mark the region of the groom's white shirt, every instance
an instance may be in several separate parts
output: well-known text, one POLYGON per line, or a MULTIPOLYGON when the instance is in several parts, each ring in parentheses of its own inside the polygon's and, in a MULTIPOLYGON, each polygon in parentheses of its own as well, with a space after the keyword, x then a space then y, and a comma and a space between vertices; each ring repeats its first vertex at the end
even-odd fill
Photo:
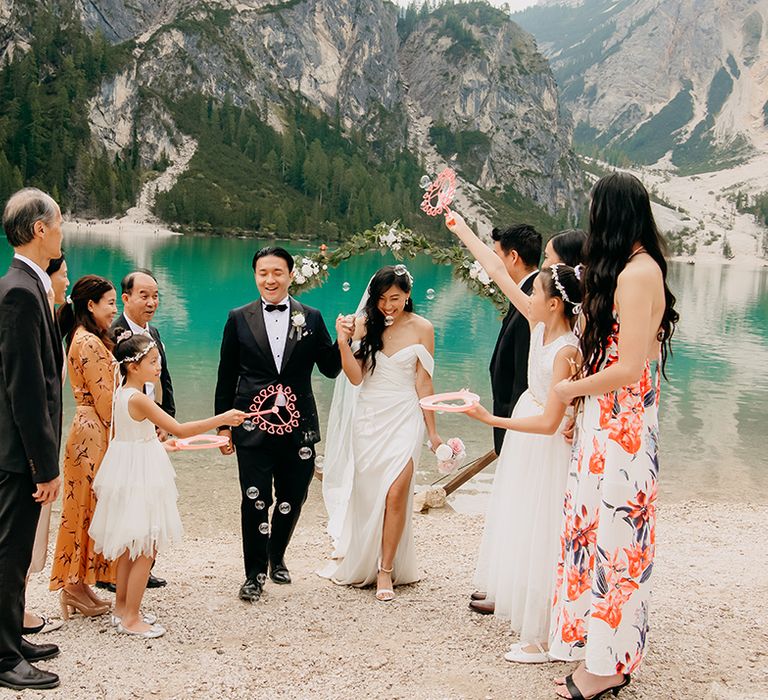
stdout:
POLYGON ((290 308, 290 297, 286 296, 279 304, 285 304, 287 308, 283 311, 278 310, 266 311, 266 303, 262 298, 262 310, 265 327, 276 368, 279 372, 281 368, 289 326, 290 308))
MULTIPOLYGON (((133 321, 124 310, 123 315, 127 322, 132 333, 140 335, 144 335, 152 339, 148 326, 143 327, 133 321)), ((145 392, 147 396, 155 402, 155 385, 150 382, 145 382, 145 392)))

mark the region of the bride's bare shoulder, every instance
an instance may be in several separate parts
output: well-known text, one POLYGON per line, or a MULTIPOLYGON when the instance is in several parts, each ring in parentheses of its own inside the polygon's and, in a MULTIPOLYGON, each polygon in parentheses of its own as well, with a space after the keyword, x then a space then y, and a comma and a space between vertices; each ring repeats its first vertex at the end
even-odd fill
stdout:
POLYGON ((422 330, 429 331, 433 331, 433 324, 426 318, 415 313, 411 313, 411 321, 417 329, 422 330))

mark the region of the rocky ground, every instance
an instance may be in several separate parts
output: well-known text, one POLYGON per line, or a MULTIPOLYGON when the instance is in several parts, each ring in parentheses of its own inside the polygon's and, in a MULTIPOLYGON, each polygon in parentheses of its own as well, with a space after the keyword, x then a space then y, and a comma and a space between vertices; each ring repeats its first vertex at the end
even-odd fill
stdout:
MULTIPOLYGON (((338 587, 314 575, 328 551, 318 484, 313 489, 287 558, 295 580, 292 586, 268 585, 264 598, 253 606, 240 603, 235 596, 241 580, 236 489, 225 480, 205 493, 181 478, 182 512, 189 534, 183 546, 159 558, 156 572, 170 580, 167 588, 147 592, 146 605, 168 629, 166 637, 149 642, 116 635, 105 618, 73 618, 62 630, 36 640, 60 643, 62 656, 42 665, 61 674, 62 687, 38 697, 72 700, 100 698, 421 698, 507 698, 533 700, 554 698, 549 679, 569 669, 569 665, 517 666, 501 658, 513 638, 504 622, 471 613, 467 608, 475 556, 482 528, 482 517, 441 510, 415 516, 417 549, 423 568, 423 581, 397 590, 397 599, 388 605, 375 601, 372 591, 338 587)), ((697 698, 755 700, 768 697, 768 574, 764 554, 764 528, 768 506, 689 503, 661 505, 650 649, 645 663, 621 699, 678 699, 697 698)), ((31 608, 51 614, 57 604, 43 576, 34 577, 30 589, 31 608)), ((0 690, 0 698, 14 697, 15 693, 0 690)), ((31 700, 39 694, 24 692, 23 700, 31 700)))

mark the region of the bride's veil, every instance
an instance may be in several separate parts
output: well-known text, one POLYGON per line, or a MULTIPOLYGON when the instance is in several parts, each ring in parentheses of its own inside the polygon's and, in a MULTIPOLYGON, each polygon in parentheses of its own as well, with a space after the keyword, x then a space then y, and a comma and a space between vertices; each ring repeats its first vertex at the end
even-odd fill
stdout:
MULTIPOLYGON (((352 444, 355 410, 360 387, 353 385, 342 371, 336 380, 329 415, 326 439, 322 486, 324 502, 328 513, 328 523, 327 530, 332 539, 336 550, 333 556, 343 556, 343 552, 339 551, 342 531, 353 484, 354 476, 354 462, 352 444)), ((365 291, 355 312, 356 317, 363 311, 368 301, 371 278, 366 286, 365 291)))

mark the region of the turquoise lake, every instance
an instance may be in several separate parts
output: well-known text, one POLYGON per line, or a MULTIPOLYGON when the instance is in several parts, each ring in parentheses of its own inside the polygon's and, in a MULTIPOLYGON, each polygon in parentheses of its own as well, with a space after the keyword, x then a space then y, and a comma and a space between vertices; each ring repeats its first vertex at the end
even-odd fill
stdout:
MULTIPOLYGON (((768 481, 768 271, 709 265, 670 264, 670 282, 682 320, 675 336, 674 352, 662 390, 661 489, 668 500, 765 501, 768 481)), ((256 294, 250 263, 259 241, 248 239, 188 236, 160 237, 134 236, 125 231, 108 236, 81 232, 64 237, 71 283, 85 273, 108 276, 118 288, 122 275, 138 266, 152 269, 159 282, 162 303, 155 318, 166 346, 180 420, 187 420, 211 414, 221 332, 229 309, 251 301, 256 294)), ((431 319, 436 329, 435 390, 446 391, 467 387, 479 394, 488 406, 490 394, 488 366, 501 319, 492 304, 470 293, 462 283, 453 279, 449 267, 436 266, 425 256, 406 262, 415 279, 413 296, 417 312, 431 319), (435 290, 434 298, 427 299, 427 289, 435 290)), ((299 295, 302 302, 320 308, 331 331, 336 314, 353 312, 373 271, 394 259, 374 251, 331 270, 326 285, 299 295)), ((236 465, 216 451, 206 450, 174 457, 182 489, 214 496, 221 481, 235 479, 236 465)), ((459 415, 439 415, 438 429, 444 439, 459 435, 467 445, 469 458, 483 454, 490 448, 490 429, 459 415)), ((453 505, 462 510, 480 510, 478 494, 487 491, 493 474, 489 469, 460 490, 453 505)), ((334 383, 318 375, 315 384, 321 419, 327 414, 334 383)), ((433 458, 425 452, 417 477, 421 484, 437 479, 433 458)), ((66 391, 65 430, 72 413, 71 391, 66 391)), ((288 244, 293 253, 312 249, 306 243, 288 244)), ((3 245, 1 262, 4 267, 12 255, 9 247, 3 245)))

